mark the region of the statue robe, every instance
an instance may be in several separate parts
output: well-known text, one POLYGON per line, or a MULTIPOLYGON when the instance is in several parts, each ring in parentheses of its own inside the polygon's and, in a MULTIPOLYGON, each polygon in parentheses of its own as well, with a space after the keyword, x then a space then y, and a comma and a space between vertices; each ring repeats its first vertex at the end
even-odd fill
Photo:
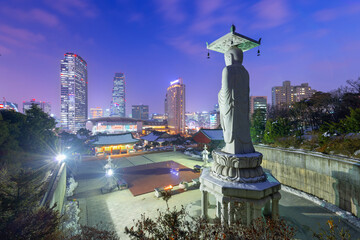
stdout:
POLYGON ((222 86, 218 96, 220 112, 220 120, 224 135, 224 140, 226 144, 222 151, 234 154, 238 154, 251 153, 255 152, 252 143, 250 134, 249 111, 249 74, 242 64, 237 63, 224 67, 222 74, 222 86))

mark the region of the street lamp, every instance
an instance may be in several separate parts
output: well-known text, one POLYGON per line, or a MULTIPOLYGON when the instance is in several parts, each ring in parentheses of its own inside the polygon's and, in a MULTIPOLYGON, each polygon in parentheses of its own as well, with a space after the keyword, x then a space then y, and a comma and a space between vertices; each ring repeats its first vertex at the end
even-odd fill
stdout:
POLYGON ((111 177, 113 174, 113 170, 112 169, 108 169, 106 172, 106 176, 109 177, 111 177))
POLYGON ((63 154, 58 154, 60 155, 57 155, 55 159, 57 160, 55 161, 61 162, 65 160, 66 158, 67 157, 63 154))

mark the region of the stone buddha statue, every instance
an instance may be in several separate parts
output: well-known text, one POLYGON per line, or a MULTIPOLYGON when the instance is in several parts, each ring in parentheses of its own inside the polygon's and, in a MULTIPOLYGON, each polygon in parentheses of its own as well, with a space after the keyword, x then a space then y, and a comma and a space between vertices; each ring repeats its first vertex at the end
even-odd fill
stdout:
POLYGON ((237 47, 232 47, 224 54, 226 66, 222 72, 222 86, 219 92, 218 97, 220 112, 220 118, 222 129, 223 127, 224 140, 226 144, 222 151, 231 154, 240 154, 253 153, 255 152, 250 135, 249 110, 249 74, 242 64, 243 60, 243 51, 237 47))

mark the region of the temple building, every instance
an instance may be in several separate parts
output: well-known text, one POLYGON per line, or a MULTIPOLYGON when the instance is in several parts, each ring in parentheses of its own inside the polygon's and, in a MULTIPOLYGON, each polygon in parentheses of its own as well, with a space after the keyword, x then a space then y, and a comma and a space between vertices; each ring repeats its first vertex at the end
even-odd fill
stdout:
POLYGON ((112 135, 98 136, 97 140, 91 144, 95 145, 94 146, 95 148, 95 153, 96 155, 100 155, 105 154, 110 155, 127 154, 134 149, 134 144, 135 144, 140 141, 139 140, 134 138, 133 137, 131 133, 126 133, 122 134, 116 134, 112 135))

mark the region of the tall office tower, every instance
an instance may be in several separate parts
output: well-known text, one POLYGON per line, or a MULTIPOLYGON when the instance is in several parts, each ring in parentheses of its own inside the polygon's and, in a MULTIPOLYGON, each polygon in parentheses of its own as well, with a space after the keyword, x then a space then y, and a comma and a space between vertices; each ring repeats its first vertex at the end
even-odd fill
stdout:
POLYGON ((250 117, 251 117, 253 113, 254 113, 256 109, 264 109, 266 112, 267 108, 267 96, 251 96, 250 99, 250 117))
POLYGON ((81 128, 85 128, 85 122, 88 117, 88 84, 87 65, 86 61, 82 59, 79 55, 72 53, 66 53, 63 60, 61 60, 61 71, 60 75, 61 81, 61 108, 60 125, 62 129, 66 131, 75 132, 81 128))
POLYGON ((149 106, 147 105, 132 105, 132 118, 136 119, 145 120, 149 120, 149 106))
POLYGON ((112 100, 111 105, 111 116, 125 117, 125 101, 126 103, 125 96, 125 77, 124 73, 115 73, 115 76, 113 80, 112 100))
POLYGON ((316 91, 309 86, 308 83, 302 83, 301 85, 297 86, 291 86, 291 85, 290 81, 284 81, 282 86, 276 86, 272 88, 272 105, 277 107, 284 108, 290 108, 293 103, 298 102, 311 97, 316 91))
POLYGON ((99 107, 95 107, 97 108, 90 108, 90 117, 91 119, 103 117, 103 109, 99 107))
POLYGON ((166 121, 168 117, 167 112, 168 114, 168 109, 167 96, 167 92, 165 97, 164 104, 164 114, 166 121))
POLYGON ((31 99, 30 101, 26 102, 24 100, 23 105, 23 113, 26 113, 26 110, 28 110, 33 106, 31 105, 36 105, 43 110, 43 112, 47 113, 49 116, 51 113, 51 106, 49 102, 39 101, 34 100, 36 99, 31 99))
POLYGON ((185 133, 185 85, 180 77, 178 80, 172 81, 167 89, 165 104, 166 112, 168 119, 168 126, 171 133, 185 133))

